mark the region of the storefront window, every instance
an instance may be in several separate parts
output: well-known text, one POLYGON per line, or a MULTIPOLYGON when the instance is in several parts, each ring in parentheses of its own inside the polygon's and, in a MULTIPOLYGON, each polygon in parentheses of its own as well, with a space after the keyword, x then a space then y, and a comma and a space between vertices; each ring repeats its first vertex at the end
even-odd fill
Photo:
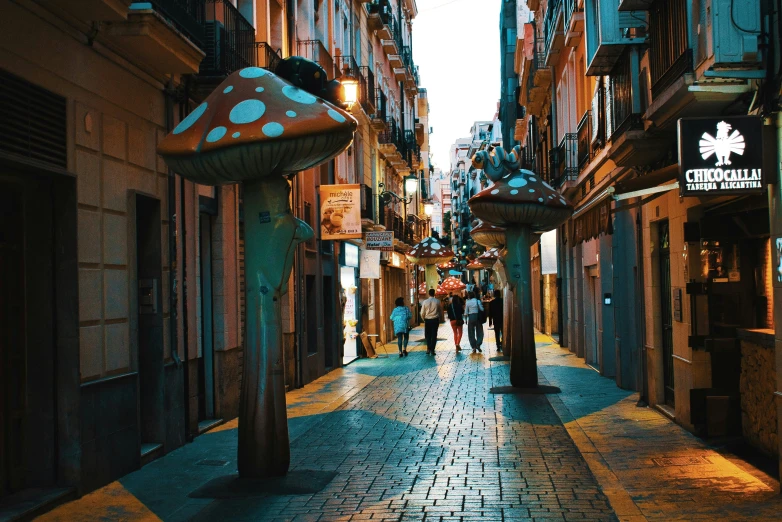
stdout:
POLYGON ((701 240, 701 276, 707 281, 716 283, 725 282, 740 282, 740 253, 738 244, 724 241, 701 240))

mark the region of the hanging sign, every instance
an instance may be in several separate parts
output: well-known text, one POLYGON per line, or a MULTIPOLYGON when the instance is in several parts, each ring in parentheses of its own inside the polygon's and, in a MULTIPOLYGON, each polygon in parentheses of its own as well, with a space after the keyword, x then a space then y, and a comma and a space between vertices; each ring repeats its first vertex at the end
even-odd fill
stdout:
POLYGON ((678 135, 680 176, 679 183, 682 196, 710 196, 763 193, 767 187, 763 171, 763 143, 762 122, 760 118, 751 116, 736 116, 732 117, 684 118, 678 121, 678 135))
POLYGON ((368 250, 393 251, 393 245, 394 235, 393 231, 384 231, 382 232, 368 232, 364 234, 364 247, 368 250))
POLYGON ((362 237, 361 220, 361 206, 360 184, 345 184, 343 185, 320 185, 321 240, 330 240, 358 239, 362 237))
POLYGON ((381 252, 376 250, 368 250, 360 249, 360 279, 380 279, 380 256, 381 252))

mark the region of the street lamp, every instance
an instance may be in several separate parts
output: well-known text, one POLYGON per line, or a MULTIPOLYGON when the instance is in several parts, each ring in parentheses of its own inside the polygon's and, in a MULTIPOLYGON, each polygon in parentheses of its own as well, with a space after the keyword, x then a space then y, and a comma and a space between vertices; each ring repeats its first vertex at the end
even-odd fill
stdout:
POLYGON ((349 110, 358 100, 358 80, 347 72, 339 80, 342 86, 343 92, 343 101, 349 110))
POLYGON ((404 183, 405 191, 406 195, 410 195, 411 197, 417 192, 418 186, 418 177, 412 173, 404 178, 404 183))
POLYGON ((424 213, 428 216, 432 216, 432 215, 434 211, 434 204, 430 201, 428 201, 424 203, 424 213))

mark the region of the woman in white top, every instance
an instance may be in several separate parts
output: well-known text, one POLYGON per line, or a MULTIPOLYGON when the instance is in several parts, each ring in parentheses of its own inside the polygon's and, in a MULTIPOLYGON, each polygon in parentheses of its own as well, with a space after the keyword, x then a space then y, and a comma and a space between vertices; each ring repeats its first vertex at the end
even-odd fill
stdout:
POLYGON ((481 347, 484 335, 483 329, 483 325, 479 318, 480 313, 484 311, 483 305, 480 300, 476 298, 476 294, 472 291, 469 291, 464 313, 468 319, 468 339, 474 353, 478 352, 482 352, 481 347))

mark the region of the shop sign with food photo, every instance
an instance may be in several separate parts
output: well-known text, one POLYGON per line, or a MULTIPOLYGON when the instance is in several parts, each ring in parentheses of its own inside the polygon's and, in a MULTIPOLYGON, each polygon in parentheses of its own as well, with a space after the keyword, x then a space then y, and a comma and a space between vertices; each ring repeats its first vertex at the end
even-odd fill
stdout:
POLYGON ((346 184, 344 185, 320 185, 320 227, 322 240, 338 240, 362 238, 361 217, 361 203, 360 184, 346 184))

